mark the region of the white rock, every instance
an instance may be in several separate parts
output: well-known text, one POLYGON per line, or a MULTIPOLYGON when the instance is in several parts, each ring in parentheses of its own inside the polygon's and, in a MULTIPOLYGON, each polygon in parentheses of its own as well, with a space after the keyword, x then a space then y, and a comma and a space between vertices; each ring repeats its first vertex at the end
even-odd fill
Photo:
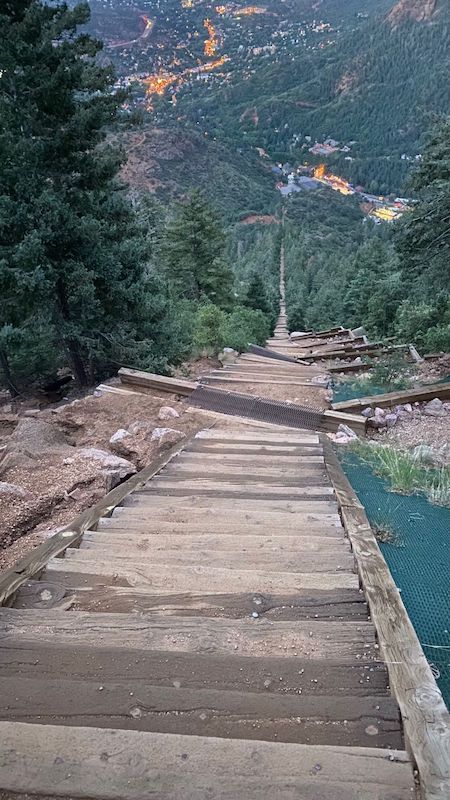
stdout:
POLYGON ((344 424, 340 423, 337 432, 338 437, 339 435, 344 436, 350 440, 354 440, 358 438, 357 434, 348 426, 344 424))
POLYGON ((76 452, 77 456, 86 459, 98 461, 101 469, 108 470, 120 470, 123 474, 123 476, 133 474, 136 472, 136 467, 132 462, 103 450, 95 448, 79 448, 76 452))
POLYGON ((24 488, 18 485, 0 481, 0 498, 2 497, 6 499, 9 498, 15 498, 25 500, 29 500, 33 498, 33 494, 24 488))
POLYGON ((398 420, 398 415, 394 413, 390 413, 386 415, 384 419, 384 423, 387 428, 391 428, 395 426, 398 420))
POLYGON ((128 456, 133 452, 133 442, 131 434, 127 430, 122 428, 117 430, 110 439, 109 443, 112 449, 118 453, 119 455, 128 456))
POLYGON ((172 418, 179 418, 180 416, 178 411, 172 407, 168 406, 164 406, 160 408, 158 415, 158 419, 162 420, 166 420, 172 418))
POLYGON ((157 441, 161 444, 173 444, 185 438, 185 434, 182 432, 174 429, 157 427, 153 429, 150 437, 150 441, 157 441))
POLYGON ((446 414, 446 411, 443 406, 443 402, 439 398, 434 398, 426 404, 423 410, 423 414, 430 416, 442 416, 446 414))
POLYGON ((368 418, 372 417, 374 414, 374 410, 370 407, 366 407, 361 413, 363 417, 368 418))
POLYGON ((411 404, 407 403, 403 405, 403 409, 409 414, 413 412, 413 408, 411 404))
POLYGON ((384 417, 386 412, 385 411, 384 409, 379 407, 375 407, 374 411, 374 415, 378 417, 384 417))

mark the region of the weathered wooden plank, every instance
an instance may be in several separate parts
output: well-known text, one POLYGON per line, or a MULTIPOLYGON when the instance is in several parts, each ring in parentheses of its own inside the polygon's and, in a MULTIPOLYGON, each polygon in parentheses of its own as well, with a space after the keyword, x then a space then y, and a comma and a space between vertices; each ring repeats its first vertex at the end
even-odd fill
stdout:
MULTIPOLYGON (((213 594, 186 593, 158 595, 138 588, 119 586, 115 583, 99 582, 98 578, 90 576, 92 585, 83 584, 80 588, 63 588, 65 605, 80 611, 119 613, 143 612, 162 615, 243 619, 254 615, 276 621, 318 619, 323 620, 368 621, 368 610, 363 598, 356 589, 322 590, 297 590, 295 594, 257 595, 249 593, 213 594)), ((30 603, 30 596, 23 597, 20 590, 14 604, 14 608, 39 608, 39 604, 30 603)))
POLYGON ((190 439, 186 439, 182 443, 178 443, 164 453, 158 456, 143 470, 114 489, 92 507, 83 512, 67 526, 23 557, 11 568, 4 571, 0 577, 0 606, 5 603, 22 583, 36 574, 43 568, 49 559, 62 553, 69 547, 79 542, 84 531, 94 527, 100 518, 110 513, 129 494, 145 484, 149 479, 159 471, 189 443, 190 439))
POLYGON ((176 549, 154 550, 149 553, 142 550, 132 553, 124 546, 121 550, 106 548, 106 552, 90 548, 70 548, 66 551, 64 561, 77 562, 82 566, 88 562, 101 565, 103 569, 108 565, 120 575, 123 566, 127 570, 135 569, 138 575, 144 574, 149 578, 154 565, 195 566, 199 564, 206 567, 247 570, 268 570, 276 572, 323 573, 352 572, 354 568, 354 560, 352 555, 344 550, 330 553, 286 552, 273 547, 271 553, 252 550, 244 550, 237 542, 234 550, 209 549, 202 547, 194 550, 176 549))
POLYGON ((324 462, 323 453, 309 453, 301 455, 278 455, 275 460, 269 456, 264 454, 260 456, 253 454, 242 454, 238 452, 230 454, 217 453, 217 452, 196 451, 190 450, 181 452, 177 458, 177 464, 195 464, 200 465, 205 464, 217 464, 228 465, 239 470, 244 466, 249 464, 257 468, 273 469, 275 468, 298 469, 319 464, 323 466, 324 462))
POLYGON ((140 386, 151 389, 156 389, 159 391, 182 395, 186 396, 192 393, 197 386, 197 383, 176 378, 171 378, 156 374, 133 369, 121 368, 118 373, 120 379, 123 384, 140 386))
POLYGON ((300 430, 297 432, 286 432, 282 431, 278 432, 236 430, 230 429, 211 429, 199 431, 195 436, 196 441, 200 439, 206 441, 210 440, 220 442, 226 444, 230 442, 247 442, 259 445, 272 444, 282 445, 311 444, 319 446, 319 436, 314 433, 300 430))
POLYGON ((284 695, 298 695, 301 689, 302 695, 315 696, 329 695, 338 696, 385 696, 389 694, 386 667, 380 662, 340 664, 329 660, 304 660, 300 670, 297 660, 277 657, 202 654, 200 659, 198 654, 161 651, 133 650, 87 647, 71 644, 60 646, 50 643, 38 644, 4 643, 0 651, 0 675, 49 679, 57 675, 89 680, 100 678, 105 681, 128 680, 148 680, 150 675, 153 685, 170 686, 179 685, 185 688, 196 688, 277 693, 284 695))
POLYGON ((344 531, 338 514, 314 514, 307 513, 303 515, 281 514, 278 520, 272 512, 256 514, 252 512, 247 514, 237 511, 224 513, 219 509, 212 509, 211 514, 205 509, 200 508, 195 510, 176 509, 171 504, 168 513, 160 507, 152 507, 151 515, 146 515, 137 507, 119 507, 111 517, 99 520, 96 530, 101 531, 125 530, 131 533, 167 534, 196 535, 212 534, 255 535, 259 537, 284 535, 307 536, 344 537, 344 531))
POLYGON ((321 425, 321 429, 330 432, 335 432, 339 427, 339 425, 344 424, 351 428, 358 436, 364 436, 367 428, 367 420, 363 417, 359 415, 346 413, 341 411, 331 410, 326 410, 323 415, 321 425))
POLYGON ((170 513, 180 507, 200 513, 205 508, 215 510, 218 515, 225 510, 237 515, 243 521, 251 519, 251 514, 255 512, 259 515, 269 512, 279 514, 324 515, 337 513, 337 501, 329 499, 322 499, 318 500, 310 499, 262 499, 258 497, 248 497, 244 500, 236 497, 226 498, 202 496, 198 493, 194 492, 181 497, 172 496, 169 500, 167 495, 162 492, 159 494, 142 491, 123 498, 123 508, 132 509, 140 506, 143 510, 149 505, 156 510, 163 508, 164 513, 170 513))
POLYGON ((238 533, 212 533, 208 531, 198 534, 161 533, 155 534, 134 533, 123 528, 118 531, 113 528, 94 532, 85 532, 79 549, 113 548, 114 553, 124 552, 144 555, 159 550, 179 549, 185 551, 193 550, 198 551, 204 548, 216 551, 235 551, 237 547, 242 551, 254 554, 263 553, 269 554, 283 551, 294 554, 298 552, 306 554, 310 553, 335 554, 336 559, 343 553, 350 552, 348 544, 342 537, 300 535, 272 535, 267 531, 265 536, 246 533, 244 528, 238 533))
POLYGON ((90 646, 146 650, 165 650, 171 652, 213 653, 226 655, 273 656, 291 658, 316 660, 323 659, 354 663, 356 659, 368 663, 377 659, 373 625, 365 622, 330 622, 321 620, 276 622, 263 619, 233 620, 214 618, 167 617, 148 614, 92 614, 74 611, 66 613, 50 610, 43 616, 41 611, 3 608, 0 614, 0 619, 4 626, 2 641, 7 645, 29 643, 90 646))
POLYGON ((271 386, 289 386, 326 388, 328 381, 311 383, 311 381, 293 378, 279 377, 274 375, 258 377, 254 375, 249 375, 243 374, 242 377, 224 373, 218 374, 211 373, 201 379, 201 384, 213 384, 217 383, 222 384, 249 384, 271 386))
POLYGON ((332 408, 337 410, 350 411, 362 410, 368 407, 386 407, 408 403, 422 402, 431 400, 437 398, 444 400, 450 398, 450 383, 442 384, 431 384, 418 388, 386 393, 374 396, 361 397, 353 400, 343 401, 333 404, 332 408))
POLYGON ((326 499, 334 497, 334 491, 327 479, 316 476, 295 481, 276 481, 271 477, 266 481, 261 475, 253 481, 240 480, 240 476, 220 478, 216 475, 208 479, 202 476, 197 477, 182 474, 178 475, 165 475, 155 478, 142 489, 142 495, 157 493, 165 494, 168 490, 185 493, 196 492, 203 494, 207 492, 215 492, 219 497, 221 492, 234 493, 254 494, 268 497, 272 496, 281 497, 288 495, 293 497, 326 499))
POLYGON ((361 579, 378 635, 380 649, 388 667, 392 689, 401 711, 407 741, 419 769, 423 800, 444 800, 450 796, 450 716, 394 582, 371 529, 364 510, 355 496, 351 497, 348 482, 339 477, 340 466, 330 445, 324 444, 326 458, 341 506, 343 520, 355 554, 361 579))
POLYGON ((250 462, 245 463, 241 462, 240 465, 225 463, 219 458, 205 462, 198 460, 178 461, 174 464, 166 467, 159 474, 172 476, 182 474, 186 475, 201 476, 209 475, 211 476, 240 477, 244 480, 261 479, 266 480, 271 479, 290 481, 295 480, 299 481, 308 478, 314 478, 326 476, 326 472, 324 462, 320 462, 311 464, 307 463, 302 465, 296 464, 279 466, 276 462, 271 466, 267 464, 263 466, 254 465, 250 462))
POLYGON ((0 684, 0 719, 5 720, 66 726, 108 727, 114 719, 114 729, 241 739, 302 743, 313 745, 363 746, 399 748, 403 746, 397 703, 391 697, 345 697, 300 695, 283 697, 279 694, 232 690, 192 689, 180 686, 153 686, 150 677, 145 680, 127 680, 105 681, 103 677, 88 681, 71 679, 61 676, 46 679, 11 676, 3 678, 0 684))
POLYGON ((151 564, 142 563, 129 565, 126 561, 101 560, 91 561, 86 559, 81 562, 74 559, 54 559, 49 562, 44 575, 47 581, 61 583, 67 587, 78 588, 108 582, 114 585, 134 586, 144 591, 166 594, 185 592, 213 593, 236 592, 272 592, 294 593, 298 590, 312 588, 316 589, 359 588, 358 577, 352 572, 320 572, 308 573, 262 569, 238 569, 200 565, 178 566, 157 563, 151 564), (89 582, 89 576, 96 576, 97 580, 89 582))
POLYGON ((299 800, 376 800, 405 800, 412 787, 412 773, 406 754, 402 751, 387 752, 376 748, 312 747, 305 745, 265 742, 248 742, 201 737, 77 727, 62 730, 59 726, 4 722, 0 724, 0 784, 9 790, 110 800, 140 800, 152 793, 161 800, 209 800, 235 800, 240 797, 250 800, 299 800))

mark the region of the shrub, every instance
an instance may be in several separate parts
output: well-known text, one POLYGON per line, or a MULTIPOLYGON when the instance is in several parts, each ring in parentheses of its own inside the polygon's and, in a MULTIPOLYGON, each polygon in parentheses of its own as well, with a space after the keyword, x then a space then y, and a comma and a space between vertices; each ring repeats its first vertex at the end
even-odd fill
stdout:
POLYGON ((255 310, 243 307, 238 307, 229 314, 228 314, 222 328, 223 345, 234 348, 240 352, 247 350, 249 343, 263 345, 271 333, 270 324, 267 316, 261 310, 255 310))
POLYGON ((199 307, 195 317, 193 341, 195 348, 199 351, 211 351, 217 353, 224 345, 224 339, 223 332, 227 319, 227 315, 223 310, 212 304, 208 304, 199 307))

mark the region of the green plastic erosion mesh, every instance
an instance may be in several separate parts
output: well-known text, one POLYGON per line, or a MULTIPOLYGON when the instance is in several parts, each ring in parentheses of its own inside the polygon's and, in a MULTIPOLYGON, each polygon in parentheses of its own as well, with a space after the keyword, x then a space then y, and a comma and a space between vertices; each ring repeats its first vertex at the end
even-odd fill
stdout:
POLYGON ((446 702, 450 708, 450 510, 432 505, 422 496, 406 496, 390 492, 384 480, 373 474, 370 468, 353 454, 337 452, 344 470, 365 508, 369 521, 376 531, 379 544, 418 636, 446 702))

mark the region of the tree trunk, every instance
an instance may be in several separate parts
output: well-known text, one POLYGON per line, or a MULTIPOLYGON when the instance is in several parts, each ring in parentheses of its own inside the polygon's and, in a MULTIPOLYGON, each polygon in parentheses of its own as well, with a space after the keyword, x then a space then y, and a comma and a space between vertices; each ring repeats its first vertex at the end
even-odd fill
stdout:
POLYGON ((0 349, 0 366, 3 373, 4 378, 12 397, 17 397, 20 393, 15 384, 12 375, 10 368, 9 361, 7 353, 4 349, 0 349))
MULTIPOLYGON (((72 338, 69 338, 63 335, 63 342, 69 356, 76 379, 81 386, 88 386, 89 382, 78 342, 72 338)), ((64 322, 71 322, 71 317, 66 296, 65 289, 60 280, 56 287, 57 296, 59 303, 60 312, 64 322)))

